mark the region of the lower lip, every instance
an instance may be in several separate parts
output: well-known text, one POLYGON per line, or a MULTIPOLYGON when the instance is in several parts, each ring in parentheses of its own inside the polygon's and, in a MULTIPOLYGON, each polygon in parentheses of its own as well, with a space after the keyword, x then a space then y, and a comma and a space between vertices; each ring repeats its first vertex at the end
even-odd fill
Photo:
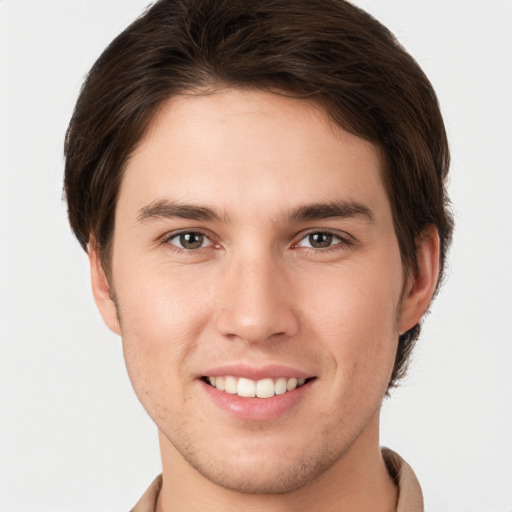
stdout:
POLYGON ((305 398, 309 391, 315 380, 314 379, 293 390, 280 395, 274 395, 273 397, 261 399, 256 397, 252 398, 241 397, 235 394, 230 394, 219 390, 201 380, 198 381, 204 391, 216 406, 229 413, 234 417, 238 419, 254 421, 266 421, 279 418, 293 409, 305 398))

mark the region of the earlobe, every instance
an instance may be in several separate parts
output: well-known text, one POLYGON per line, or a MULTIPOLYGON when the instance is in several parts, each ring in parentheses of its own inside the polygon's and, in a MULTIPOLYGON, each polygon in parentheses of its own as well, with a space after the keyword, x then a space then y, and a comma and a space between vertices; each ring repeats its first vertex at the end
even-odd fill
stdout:
POLYGON ((95 301, 99 311, 106 325, 116 334, 121 335, 121 331, 116 306, 112 296, 110 285, 101 261, 97 244, 92 238, 87 247, 90 265, 92 290, 95 301))
POLYGON ((399 332, 405 333, 419 322, 427 309, 435 292, 439 277, 440 267, 440 240, 437 228, 432 225, 428 225, 424 230, 421 235, 418 245, 417 254, 417 261, 418 265, 417 272, 409 278, 403 304, 399 325, 399 332))

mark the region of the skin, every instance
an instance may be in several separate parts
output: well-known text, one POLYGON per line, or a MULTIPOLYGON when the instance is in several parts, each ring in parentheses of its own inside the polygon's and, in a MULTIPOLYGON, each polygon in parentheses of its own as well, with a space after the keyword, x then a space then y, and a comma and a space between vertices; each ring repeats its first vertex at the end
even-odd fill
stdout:
POLYGON ((311 102, 271 93, 226 89, 207 94, 188 94, 171 98, 163 105, 128 162, 118 199, 112 255, 112 273, 107 280, 93 239, 89 248, 94 296, 107 326, 122 336, 127 368, 136 393, 159 429, 164 481, 157 511, 275 510, 395 511, 397 494, 383 462, 379 447, 379 410, 391 375, 399 334, 416 325, 428 306, 438 276, 439 240, 435 228, 426 229, 418 250, 418 273, 408 278, 403 270, 390 207, 382 179, 383 167, 379 151, 372 144, 330 123, 325 113, 311 102), (210 400, 199 377, 210 368, 235 362, 255 367, 281 363, 315 377, 300 400, 277 418, 263 421, 244 420, 231 415, 210 400), (308 205, 331 204, 358 205, 339 217, 299 218, 289 213, 308 205), (184 218, 162 213, 169 204, 204 206, 216 213, 215 218, 184 218), (199 233, 200 248, 181 247, 178 233, 199 233), (324 246, 312 247, 323 236, 324 246))

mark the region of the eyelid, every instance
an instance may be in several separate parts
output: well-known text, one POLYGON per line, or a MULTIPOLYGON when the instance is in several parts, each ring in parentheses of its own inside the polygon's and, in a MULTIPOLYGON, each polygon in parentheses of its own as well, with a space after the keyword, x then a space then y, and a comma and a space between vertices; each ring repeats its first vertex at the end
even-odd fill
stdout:
POLYGON ((199 228, 185 228, 166 233, 166 234, 159 238, 161 245, 167 245, 174 249, 178 251, 187 252, 196 252, 213 247, 217 245, 212 234, 203 229, 199 228), (205 237, 210 243, 206 246, 195 249, 189 249, 179 246, 175 244, 171 243, 171 240, 184 234, 199 234, 205 237))
POLYGON ((311 229, 301 233, 301 234, 296 237, 296 242, 292 243, 292 247, 301 247, 309 250, 325 252, 331 249, 339 248, 339 246, 350 246, 355 245, 356 241, 351 235, 345 232, 341 232, 336 230, 328 229, 320 229, 311 229), (340 240, 340 241, 328 247, 324 248, 318 248, 307 246, 303 247, 298 244, 311 235, 316 233, 321 234, 326 234, 331 235, 336 238, 340 240))

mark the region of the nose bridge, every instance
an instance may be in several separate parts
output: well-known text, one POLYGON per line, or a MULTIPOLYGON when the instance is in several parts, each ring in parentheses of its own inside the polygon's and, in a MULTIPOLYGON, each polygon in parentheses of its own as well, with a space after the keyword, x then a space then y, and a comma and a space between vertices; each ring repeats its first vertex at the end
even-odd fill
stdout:
POLYGON ((227 261, 225 270, 223 291, 217 317, 217 328, 221 334, 239 338, 252 342, 263 341, 275 335, 291 335, 296 332, 298 325, 287 283, 287 277, 280 260, 273 253, 271 248, 258 247, 234 252, 227 261))

